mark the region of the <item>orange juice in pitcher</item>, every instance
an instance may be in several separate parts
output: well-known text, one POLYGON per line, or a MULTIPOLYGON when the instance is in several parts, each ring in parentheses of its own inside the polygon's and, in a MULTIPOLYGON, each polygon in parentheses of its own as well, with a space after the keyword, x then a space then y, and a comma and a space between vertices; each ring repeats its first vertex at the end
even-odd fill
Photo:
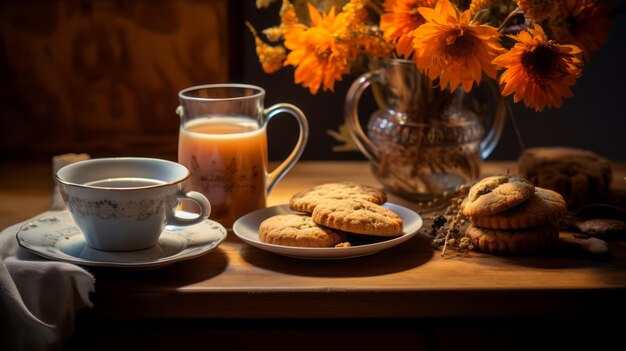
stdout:
POLYGON ((280 178, 292 167, 302 154, 308 135, 308 126, 305 115, 296 107, 288 104, 278 104, 263 110, 264 90, 256 86, 236 84, 219 84, 188 88, 179 93, 181 105, 177 111, 181 118, 179 138, 178 160, 190 170, 189 186, 204 194, 211 202, 212 212, 210 218, 230 229, 236 219, 248 213, 265 207, 267 195, 280 178), (298 122, 300 129, 299 140, 289 157, 272 172, 268 174, 267 167, 268 159, 266 126, 271 118, 281 112, 291 113, 298 122))
POLYGON ((179 144, 179 162, 187 167, 193 175, 189 182, 189 186, 204 194, 209 194, 213 212, 211 218, 220 223, 231 225, 241 215, 266 206, 265 176, 267 169, 267 145, 265 128, 257 126, 257 122, 247 117, 212 117, 210 118, 198 118, 187 123, 181 128, 179 144))

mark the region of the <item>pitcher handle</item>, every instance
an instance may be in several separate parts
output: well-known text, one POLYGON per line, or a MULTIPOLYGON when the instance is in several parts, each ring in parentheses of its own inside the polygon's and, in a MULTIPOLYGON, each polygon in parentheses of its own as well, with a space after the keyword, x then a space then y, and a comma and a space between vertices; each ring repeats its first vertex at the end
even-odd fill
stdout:
POLYGON ((490 155, 496 146, 501 136, 505 122, 507 111, 507 102, 505 98, 500 95, 499 89, 497 89, 496 85, 492 83, 490 86, 493 92, 498 97, 498 101, 492 126, 480 144, 481 158, 486 159, 490 155))
POLYGON ((372 82, 381 82, 382 70, 377 70, 375 71, 366 73, 358 77, 351 86, 347 94, 345 104, 345 119, 346 125, 356 145, 365 156, 371 161, 378 164, 378 153, 376 145, 369 139, 363 130, 360 123, 358 113, 358 107, 360 98, 363 92, 370 86, 372 82))
POLYGON ((299 127, 299 137, 294 148, 288 157, 278 166, 270 173, 266 175, 268 184, 267 189, 267 194, 269 194, 278 181, 291 169, 300 158, 306 145, 308 139, 309 129, 308 122, 303 112, 297 107, 291 104, 283 103, 278 103, 264 110, 265 122, 266 127, 271 118, 280 113, 285 112, 291 114, 297 120, 299 127))

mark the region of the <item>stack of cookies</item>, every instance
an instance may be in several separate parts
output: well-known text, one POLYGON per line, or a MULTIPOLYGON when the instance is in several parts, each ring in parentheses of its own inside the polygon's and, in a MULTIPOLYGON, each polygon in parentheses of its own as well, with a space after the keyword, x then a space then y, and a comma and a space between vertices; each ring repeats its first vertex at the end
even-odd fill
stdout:
POLYGON ((518 255, 530 253, 549 248, 555 245, 559 236, 559 219, 566 214, 566 205, 562 196, 553 191, 533 186, 530 182, 524 179, 508 176, 496 176, 483 179, 473 186, 461 206, 462 213, 469 218, 470 222, 466 232, 475 248, 489 253, 505 255, 518 255))
POLYGON ((348 182, 323 184, 297 194, 290 201, 289 208, 304 214, 289 214, 273 216, 262 222, 259 228, 259 239, 263 242, 280 245, 304 247, 341 247, 350 246, 347 238, 349 234, 383 236, 398 236, 402 234, 403 228, 403 221, 397 214, 381 205, 387 201, 386 194, 377 188, 348 182))

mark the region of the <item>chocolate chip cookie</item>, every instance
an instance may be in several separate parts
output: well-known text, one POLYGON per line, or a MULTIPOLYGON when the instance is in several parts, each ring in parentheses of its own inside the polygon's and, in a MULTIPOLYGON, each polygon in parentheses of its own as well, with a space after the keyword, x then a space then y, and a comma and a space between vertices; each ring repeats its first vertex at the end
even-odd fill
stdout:
POLYGON ((462 205, 463 214, 467 216, 481 216, 492 215, 507 210, 520 204, 526 201, 534 194, 535 190, 533 185, 525 179, 509 176, 492 176, 483 179, 470 188, 468 195, 462 205))
POLYGON ((477 227, 495 229, 505 229, 528 228, 540 226, 550 222, 557 222, 566 212, 566 205, 563 197, 559 194, 553 191, 537 187, 535 187, 535 193, 526 201, 517 206, 496 214, 484 216, 470 216, 469 218, 472 224, 477 227))

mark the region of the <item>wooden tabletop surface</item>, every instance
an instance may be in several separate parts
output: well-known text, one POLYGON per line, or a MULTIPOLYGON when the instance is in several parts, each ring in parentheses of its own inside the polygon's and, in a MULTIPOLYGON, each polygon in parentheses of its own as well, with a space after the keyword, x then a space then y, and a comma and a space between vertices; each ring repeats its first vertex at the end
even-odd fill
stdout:
MULTIPOLYGON (((426 234, 419 234, 403 244, 370 256, 343 260, 319 261, 284 257, 249 246, 230 233, 218 249, 198 258, 173 264, 160 269, 140 271, 98 268, 88 268, 96 276, 95 313, 104 318, 334 318, 529 316, 611 313, 626 313, 623 297, 626 292, 626 245, 622 242, 610 242, 611 256, 605 259, 555 254, 530 257, 507 258, 476 253, 466 254, 450 251, 444 258, 429 245, 430 239, 426 234)), ((45 211, 50 204, 52 185, 51 171, 49 165, 5 164, 0 175, 0 227, 4 228, 45 211)), ((349 180, 377 186, 366 162, 300 162, 275 188, 269 199, 269 206, 287 203, 292 194, 314 185, 326 182, 349 180)), ((515 163, 490 162, 483 165, 483 173, 487 175, 514 169, 515 163)), ((614 187, 625 188, 626 165, 620 164, 614 166, 614 187)), ((415 204, 391 195, 389 201, 415 209, 415 204)))

